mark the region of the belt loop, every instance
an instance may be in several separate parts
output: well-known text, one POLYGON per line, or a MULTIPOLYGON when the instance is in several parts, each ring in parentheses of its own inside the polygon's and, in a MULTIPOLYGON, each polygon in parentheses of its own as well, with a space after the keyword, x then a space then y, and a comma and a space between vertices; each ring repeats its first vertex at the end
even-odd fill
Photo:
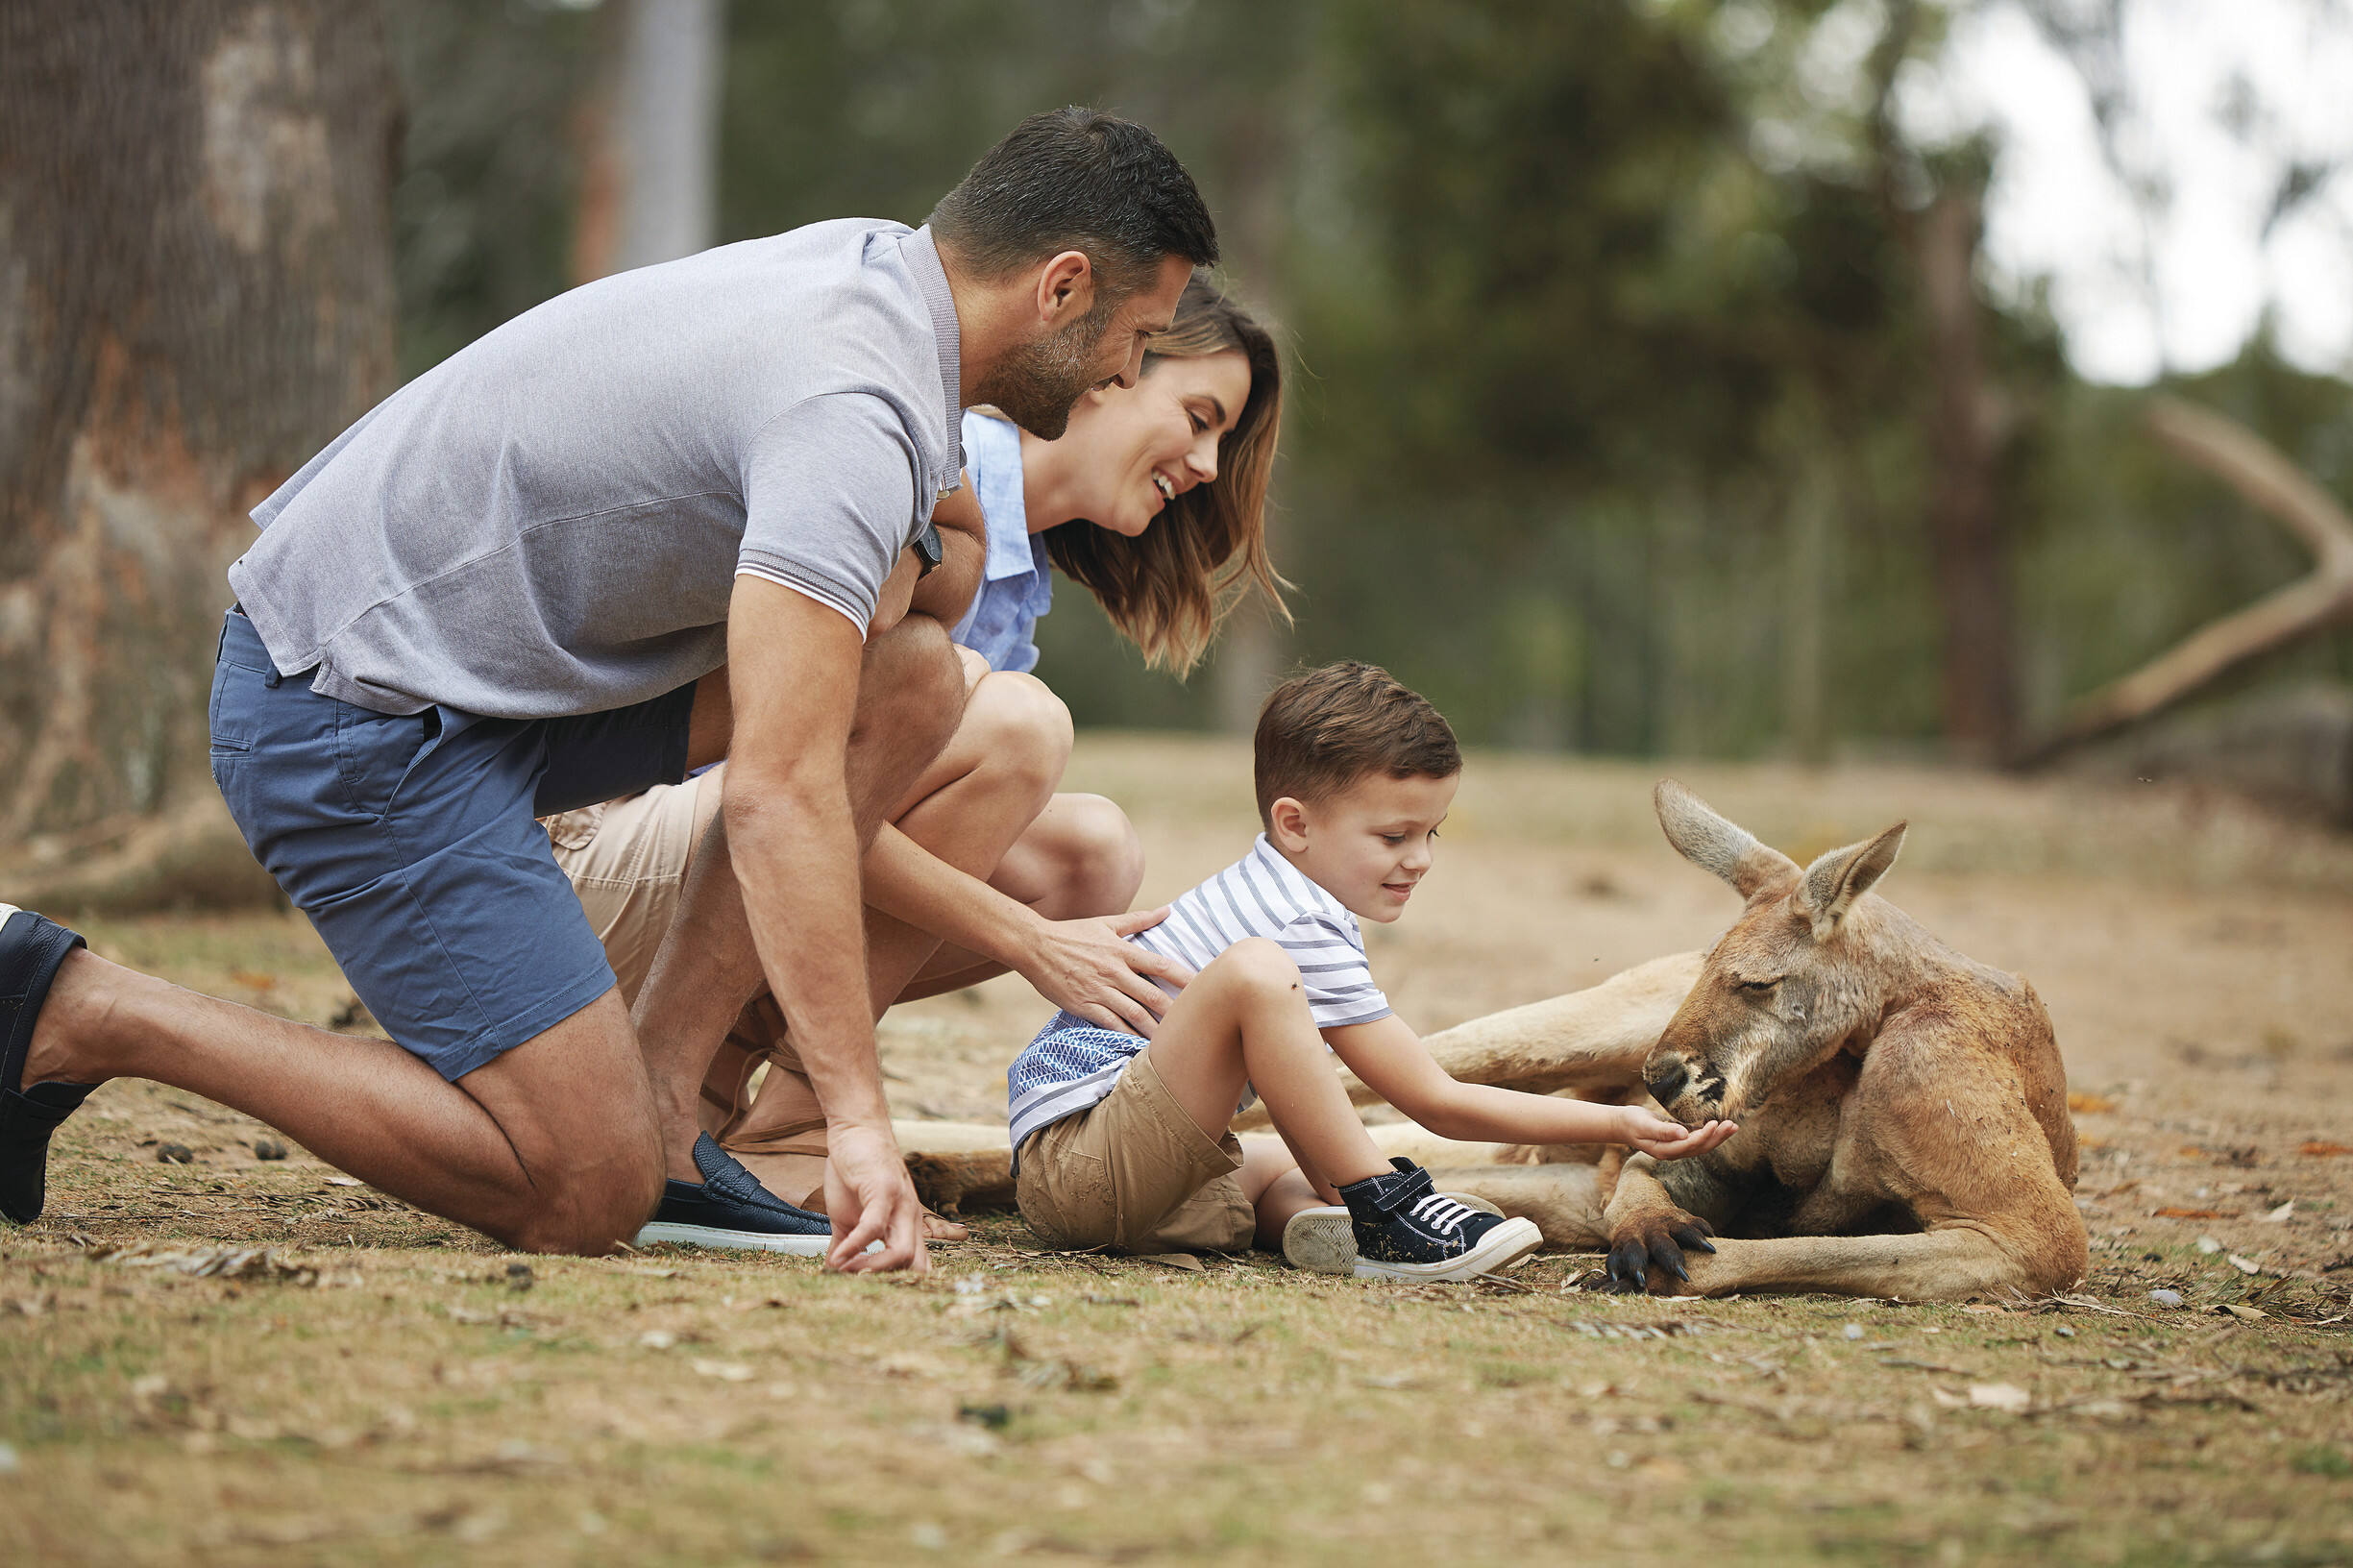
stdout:
POLYGON ((283 677, 273 666, 264 676, 264 684, 266 688, 277 689, 282 685, 283 677))

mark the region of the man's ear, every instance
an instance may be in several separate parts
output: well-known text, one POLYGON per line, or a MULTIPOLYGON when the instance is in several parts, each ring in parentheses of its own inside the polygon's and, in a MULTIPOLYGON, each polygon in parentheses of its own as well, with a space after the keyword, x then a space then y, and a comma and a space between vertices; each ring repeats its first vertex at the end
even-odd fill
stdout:
POLYGON ((1277 846, 1288 852, 1297 853, 1306 849, 1309 823, 1305 806, 1297 799, 1287 796, 1276 799, 1268 809, 1268 835, 1277 846))
POLYGON ((1090 259, 1082 251, 1068 250, 1051 257, 1038 274, 1034 304, 1041 325, 1056 330, 1070 321, 1082 318, 1092 308, 1095 280, 1090 259))

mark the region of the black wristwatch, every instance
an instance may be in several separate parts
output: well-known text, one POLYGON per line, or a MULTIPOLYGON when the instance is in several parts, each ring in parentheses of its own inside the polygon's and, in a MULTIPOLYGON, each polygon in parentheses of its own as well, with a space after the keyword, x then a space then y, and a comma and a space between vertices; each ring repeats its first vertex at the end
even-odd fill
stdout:
POLYGON ((919 580, 940 565, 944 558, 943 543, 936 526, 928 521, 911 545, 919 556, 919 580))

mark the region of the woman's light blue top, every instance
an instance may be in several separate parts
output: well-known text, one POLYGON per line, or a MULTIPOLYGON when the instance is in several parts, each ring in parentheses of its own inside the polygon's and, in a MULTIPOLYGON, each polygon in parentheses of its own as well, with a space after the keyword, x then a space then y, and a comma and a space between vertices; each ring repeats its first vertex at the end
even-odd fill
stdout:
POLYGON ((1036 621, 1050 610, 1053 573, 1043 536, 1028 532, 1023 484, 1020 431, 1012 423, 976 412, 963 414, 962 436, 970 482, 984 517, 987 543, 984 577, 968 611, 952 631, 953 641, 981 654, 994 671, 1029 672, 1039 661, 1034 633, 1036 621))

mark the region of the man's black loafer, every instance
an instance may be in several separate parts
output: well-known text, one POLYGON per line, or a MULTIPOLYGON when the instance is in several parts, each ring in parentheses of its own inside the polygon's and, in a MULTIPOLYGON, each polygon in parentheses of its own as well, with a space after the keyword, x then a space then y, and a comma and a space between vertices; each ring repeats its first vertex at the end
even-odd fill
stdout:
POLYGON ((825 1216, 786 1203, 766 1190, 748 1169, 720 1147, 708 1134, 699 1134, 693 1161, 705 1179, 701 1186, 671 1179, 654 1216, 634 1237, 636 1246, 672 1242, 706 1247, 761 1250, 821 1258, 832 1242, 831 1227, 825 1216))
POLYGON ((51 1082, 23 1087, 22 1077, 34 1029, 57 971, 72 949, 86 945, 81 936, 35 913, 0 903, 0 1213, 19 1224, 38 1219, 45 1202, 45 1164, 51 1134, 83 1101, 95 1086, 51 1082))

